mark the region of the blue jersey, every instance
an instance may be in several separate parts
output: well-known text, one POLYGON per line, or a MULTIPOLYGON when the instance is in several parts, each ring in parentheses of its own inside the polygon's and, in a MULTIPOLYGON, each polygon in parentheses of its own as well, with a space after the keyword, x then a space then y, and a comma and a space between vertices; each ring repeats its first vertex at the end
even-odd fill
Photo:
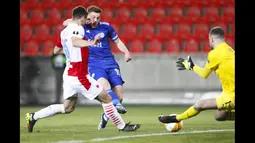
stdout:
POLYGON ((113 28, 109 23, 105 22, 99 22, 96 27, 97 28, 93 28, 89 25, 85 25, 84 27, 85 31, 85 36, 87 40, 93 40, 95 36, 96 35, 100 33, 101 35, 100 41, 97 45, 91 46, 89 46, 89 58, 88 62, 90 68, 92 66, 94 67, 98 67, 106 69, 107 68, 118 68, 118 65, 111 51, 109 38, 113 41, 117 40, 118 38, 118 36, 113 28))

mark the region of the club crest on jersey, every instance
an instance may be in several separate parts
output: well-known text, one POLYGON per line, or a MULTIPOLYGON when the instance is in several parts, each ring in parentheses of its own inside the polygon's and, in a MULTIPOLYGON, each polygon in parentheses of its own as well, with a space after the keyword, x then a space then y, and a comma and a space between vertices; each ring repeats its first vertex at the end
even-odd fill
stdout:
POLYGON ((104 38, 105 36, 105 34, 103 33, 98 33, 100 34, 100 38, 104 38))

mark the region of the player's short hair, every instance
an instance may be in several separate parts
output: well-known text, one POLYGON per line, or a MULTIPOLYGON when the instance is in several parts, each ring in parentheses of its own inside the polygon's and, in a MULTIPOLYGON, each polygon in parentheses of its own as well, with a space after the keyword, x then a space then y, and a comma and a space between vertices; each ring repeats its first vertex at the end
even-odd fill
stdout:
POLYGON ((218 26, 213 28, 212 28, 210 32, 210 35, 214 35, 218 38, 219 38, 223 39, 224 37, 224 32, 223 28, 222 28, 218 26))
POLYGON ((88 13, 86 9, 82 6, 77 6, 73 9, 72 14, 72 16, 74 19, 78 18, 78 19, 83 17, 87 17, 88 13))
POLYGON ((87 8, 88 13, 93 12, 98 13, 102 13, 102 9, 99 7, 95 5, 92 5, 87 8))

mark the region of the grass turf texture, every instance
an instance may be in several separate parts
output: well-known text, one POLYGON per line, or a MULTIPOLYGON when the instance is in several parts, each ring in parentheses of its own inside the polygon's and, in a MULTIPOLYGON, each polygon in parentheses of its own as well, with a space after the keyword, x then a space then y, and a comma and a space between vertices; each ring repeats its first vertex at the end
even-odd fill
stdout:
POLYGON ((135 132, 119 132, 112 123, 110 120, 105 130, 99 131, 96 129, 100 120, 100 116, 103 111, 99 104, 99 106, 91 106, 77 107, 74 112, 68 115, 56 115, 56 116, 40 120, 35 125, 33 133, 28 133, 25 123, 25 113, 36 111, 44 107, 20 107, 20 143, 61 143, 60 141, 65 141, 63 143, 72 143, 95 142, 101 138, 111 138, 108 140, 101 140, 101 142, 108 143, 156 143, 164 143, 168 142, 181 143, 235 143, 234 131, 196 133, 188 134, 192 131, 211 130, 217 130, 234 129, 234 121, 221 122, 214 121, 214 111, 206 111, 202 112, 197 116, 187 120, 184 120, 184 127, 176 134, 169 134, 152 136, 147 134, 157 133, 169 133, 165 129, 163 124, 160 123, 157 119, 158 115, 161 114, 181 113, 187 109, 187 106, 168 106, 164 107, 160 106, 126 106, 128 113, 122 116, 126 122, 131 121, 131 123, 141 123, 141 128, 135 132), (115 136, 129 136, 124 139, 110 139, 115 136), (136 137, 141 134, 146 135, 141 137, 136 137), (178 134, 182 132, 185 134, 178 134))

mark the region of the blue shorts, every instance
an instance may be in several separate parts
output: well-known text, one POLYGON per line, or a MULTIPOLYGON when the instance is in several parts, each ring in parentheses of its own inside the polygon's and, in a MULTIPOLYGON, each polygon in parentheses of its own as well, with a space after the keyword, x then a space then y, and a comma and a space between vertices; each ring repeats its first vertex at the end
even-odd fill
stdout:
POLYGON ((97 67, 89 67, 89 73, 91 77, 92 77, 96 80, 98 80, 98 79, 103 77, 104 78, 110 83, 111 87, 112 88, 119 85, 123 85, 124 83, 124 82, 121 76, 120 69, 118 68, 107 68, 105 69, 97 67))

